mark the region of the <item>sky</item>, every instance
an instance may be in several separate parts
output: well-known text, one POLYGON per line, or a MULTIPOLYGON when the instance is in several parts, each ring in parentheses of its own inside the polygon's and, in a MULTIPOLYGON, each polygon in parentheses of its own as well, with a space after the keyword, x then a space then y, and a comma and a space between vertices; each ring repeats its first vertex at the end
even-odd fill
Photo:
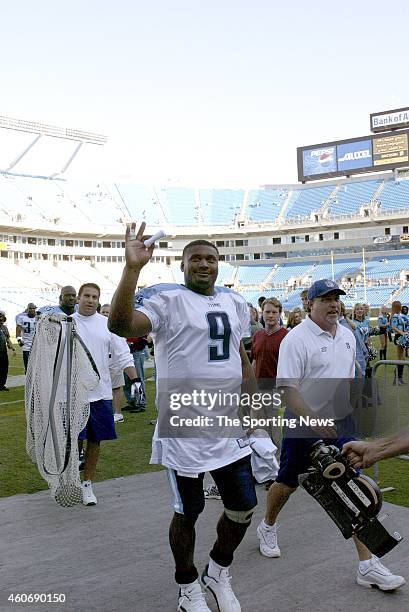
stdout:
POLYGON ((397 0, 390 4, 380 0, 345 0, 341 4, 327 1, 221 0, 73 0, 69 2, 20 0, 4 3, 0 25, 1 85, 0 114, 105 134, 109 140, 103 151, 73 162, 71 173, 89 172, 109 178, 129 178, 137 182, 199 186, 251 186, 297 182, 296 147, 369 134, 369 113, 409 106, 409 80, 405 77, 409 53, 409 2, 397 0))

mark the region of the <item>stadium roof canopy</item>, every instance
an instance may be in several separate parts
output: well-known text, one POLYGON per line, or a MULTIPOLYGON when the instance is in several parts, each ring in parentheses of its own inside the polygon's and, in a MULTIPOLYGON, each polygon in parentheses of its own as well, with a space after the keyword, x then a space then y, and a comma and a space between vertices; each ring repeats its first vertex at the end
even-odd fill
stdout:
POLYGON ((68 169, 81 150, 96 146, 103 146, 107 141, 107 137, 103 135, 71 128, 63 128, 38 122, 23 120, 0 115, 0 127, 2 131, 0 142, 0 172, 25 176, 40 176, 44 178, 53 178, 62 177, 68 169))

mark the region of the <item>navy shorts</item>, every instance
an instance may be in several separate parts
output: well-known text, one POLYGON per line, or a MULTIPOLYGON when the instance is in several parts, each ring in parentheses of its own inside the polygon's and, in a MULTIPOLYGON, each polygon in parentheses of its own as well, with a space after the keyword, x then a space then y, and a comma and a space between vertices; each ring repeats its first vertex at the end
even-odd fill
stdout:
MULTIPOLYGON (((250 455, 237 461, 210 472, 218 488, 224 507, 230 510, 243 511, 250 510, 257 505, 257 499, 251 467, 250 455)), ((175 470, 167 469, 168 478, 174 496, 173 507, 176 512, 195 520, 203 510, 205 505, 203 486, 204 472, 195 478, 179 476, 175 470)))
POLYGON ((84 429, 80 432, 79 437, 80 441, 86 439, 93 442, 99 442, 105 440, 112 440, 117 438, 114 421, 113 413, 112 400, 100 400, 90 403, 90 413, 88 421, 84 429))
MULTIPOLYGON (((284 433, 280 457, 280 466, 276 482, 282 483, 292 488, 298 487, 298 476, 306 472, 311 465, 309 454, 311 447, 318 439, 310 429, 312 435, 309 437, 298 438, 287 436, 285 430, 284 433)), ((336 422, 338 438, 324 439, 325 444, 336 445, 340 450, 344 444, 355 439, 355 436, 350 434, 355 430, 353 418, 349 416, 336 422)), ((289 416, 295 418, 294 415, 287 415, 289 416)))

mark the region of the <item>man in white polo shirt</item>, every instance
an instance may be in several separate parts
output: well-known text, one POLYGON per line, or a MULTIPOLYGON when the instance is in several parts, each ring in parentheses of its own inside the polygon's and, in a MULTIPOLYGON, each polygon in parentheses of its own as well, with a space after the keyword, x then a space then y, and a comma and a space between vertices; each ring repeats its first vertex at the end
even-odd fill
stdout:
MULTIPOLYGON (((268 494, 266 516, 257 529, 261 554, 268 557, 278 557, 282 554, 277 543, 276 522, 278 514, 298 485, 298 476, 307 471, 310 464, 309 452, 313 443, 320 438, 341 448, 343 444, 353 439, 354 427, 349 399, 349 381, 355 377, 356 340, 352 332, 338 323, 340 309, 339 294, 346 294, 331 280, 324 279, 314 282, 308 291, 309 316, 283 339, 280 348, 277 377, 277 386, 283 388, 286 407, 285 418, 309 417, 334 419, 335 427, 327 426, 298 428, 293 431, 285 427, 280 460, 280 469, 276 481, 271 487, 268 494)), ((354 539, 360 561, 357 576, 358 584, 369 587, 375 585, 384 590, 394 590, 405 583, 404 577, 392 574, 358 539, 354 539)))

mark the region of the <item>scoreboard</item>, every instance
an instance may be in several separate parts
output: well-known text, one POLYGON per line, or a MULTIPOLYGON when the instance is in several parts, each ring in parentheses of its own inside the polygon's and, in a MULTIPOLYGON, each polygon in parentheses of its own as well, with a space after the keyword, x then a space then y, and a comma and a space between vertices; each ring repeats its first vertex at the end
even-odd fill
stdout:
POLYGON ((409 165, 409 152, 408 148, 409 138, 409 130, 399 130, 339 141, 325 143, 297 148, 298 180, 302 182, 341 176, 348 176, 353 174, 389 170, 409 165))

